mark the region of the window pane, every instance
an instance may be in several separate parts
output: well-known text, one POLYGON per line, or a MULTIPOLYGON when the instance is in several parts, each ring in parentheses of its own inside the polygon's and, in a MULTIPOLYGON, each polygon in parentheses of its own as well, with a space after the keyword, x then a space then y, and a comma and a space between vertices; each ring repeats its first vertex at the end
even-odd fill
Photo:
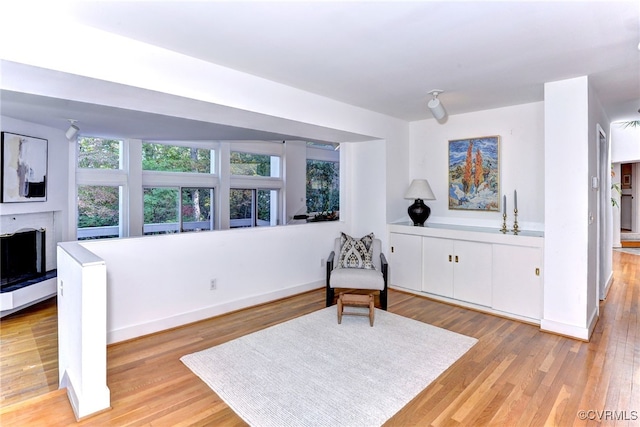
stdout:
POLYGON ((144 235, 177 233, 179 230, 179 201, 178 196, 179 192, 179 188, 144 188, 144 235))
POLYGON ((81 137, 78 141, 78 168, 105 169, 120 169, 120 154, 122 141, 105 139, 92 137, 81 137))
POLYGON ((120 188, 109 186, 78 186, 78 215, 77 232, 78 240, 82 240, 106 238, 120 237, 119 223, 120 203, 120 188))
POLYGON ((213 189, 207 188, 182 188, 182 231, 192 231, 209 230, 213 229, 213 207, 212 200, 216 200, 213 197, 213 189))
POLYGON ((230 189, 230 228, 265 226, 273 226, 278 224, 277 219, 278 209, 277 205, 278 199, 278 190, 246 189, 230 189))
POLYGON ((241 189, 230 189, 230 228, 247 227, 253 227, 253 213, 254 209, 253 204, 253 190, 241 189))
POLYGON ((279 166, 279 157, 275 156, 263 155, 239 152, 230 152, 230 171, 231 175, 253 176, 274 177, 280 177, 279 166))
POLYGON ((307 212, 331 212, 339 211, 339 163, 335 162, 315 160, 307 160, 307 179, 306 186, 307 212))
POLYGON ((257 226, 267 226, 276 225, 275 218, 275 214, 276 208, 273 209, 274 217, 274 221, 272 224, 272 202, 277 202, 277 191, 271 190, 257 190, 258 200, 258 219, 256 223, 257 226))
POLYGON ((208 173, 213 173, 211 150, 178 146, 150 143, 143 143, 142 147, 143 165, 143 170, 181 172, 208 173))

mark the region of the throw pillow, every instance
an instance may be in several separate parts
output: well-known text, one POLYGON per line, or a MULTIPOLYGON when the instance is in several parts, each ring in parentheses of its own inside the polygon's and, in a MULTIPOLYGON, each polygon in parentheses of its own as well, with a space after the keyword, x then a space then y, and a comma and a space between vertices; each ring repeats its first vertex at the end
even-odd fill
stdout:
POLYGON ((374 233, 371 233, 359 239, 354 238, 344 233, 341 233, 341 247, 338 264, 338 268, 352 268, 375 269, 372 259, 374 233))

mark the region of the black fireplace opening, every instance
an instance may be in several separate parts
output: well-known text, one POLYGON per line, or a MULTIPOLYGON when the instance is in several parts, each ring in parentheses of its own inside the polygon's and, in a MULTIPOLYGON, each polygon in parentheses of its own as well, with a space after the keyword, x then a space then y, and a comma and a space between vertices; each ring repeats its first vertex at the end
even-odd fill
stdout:
POLYGON ((14 285, 45 276, 46 272, 46 254, 45 245, 46 233, 44 229, 28 229, 0 236, 0 286, 3 290, 14 285))

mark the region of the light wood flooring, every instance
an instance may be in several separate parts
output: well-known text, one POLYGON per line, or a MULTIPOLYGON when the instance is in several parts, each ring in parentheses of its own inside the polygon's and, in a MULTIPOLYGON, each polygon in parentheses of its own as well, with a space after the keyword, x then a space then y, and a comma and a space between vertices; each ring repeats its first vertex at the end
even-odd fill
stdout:
MULTIPOLYGON (((614 281, 606 302, 601 304, 600 318, 589 343, 541 332, 538 327, 440 303, 393 290, 389 294, 389 311, 480 339, 472 349, 385 424, 389 426, 562 426, 581 425, 640 426, 640 256, 615 251, 614 256, 614 281), (585 411, 589 420, 580 420, 580 411, 585 411)), ((216 345, 324 307, 324 290, 318 290, 108 347, 108 385, 111 391, 112 409, 84 420, 79 425, 112 426, 235 426, 246 424, 179 360, 180 356, 216 345)), ((1 392, 0 425, 5 426, 64 426, 76 423, 64 390, 57 390, 55 302, 41 303, 38 308, 3 319, 1 325, 1 392)))

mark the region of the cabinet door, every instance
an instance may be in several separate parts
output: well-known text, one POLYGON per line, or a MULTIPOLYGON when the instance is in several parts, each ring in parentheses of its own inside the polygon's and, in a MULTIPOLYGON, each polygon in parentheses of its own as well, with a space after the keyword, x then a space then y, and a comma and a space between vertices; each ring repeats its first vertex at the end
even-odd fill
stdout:
POLYGON ((493 284, 494 288, 492 305, 494 309, 538 320, 542 317, 542 279, 540 271, 542 264, 542 250, 538 248, 501 245, 495 244, 493 248, 493 284))
POLYGON ((487 243, 483 243, 463 241, 454 241, 454 279, 453 292, 454 298, 465 301, 486 306, 491 306, 492 300, 492 245, 487 243))
POLYGON ((389 260, 390 282, 391 285, 410 289, 418 291, 421 289, 422 269, 422 237, 417 235, 411 235, 396 233, 390 233, 390 248, 389 260))
POLYGON ((453 249, 453 241, 445 239, 425 237, 423 239, 423 284, 422 289, 423 291, 446 297, 453 297, 453 260, 454 256, 453 249))

